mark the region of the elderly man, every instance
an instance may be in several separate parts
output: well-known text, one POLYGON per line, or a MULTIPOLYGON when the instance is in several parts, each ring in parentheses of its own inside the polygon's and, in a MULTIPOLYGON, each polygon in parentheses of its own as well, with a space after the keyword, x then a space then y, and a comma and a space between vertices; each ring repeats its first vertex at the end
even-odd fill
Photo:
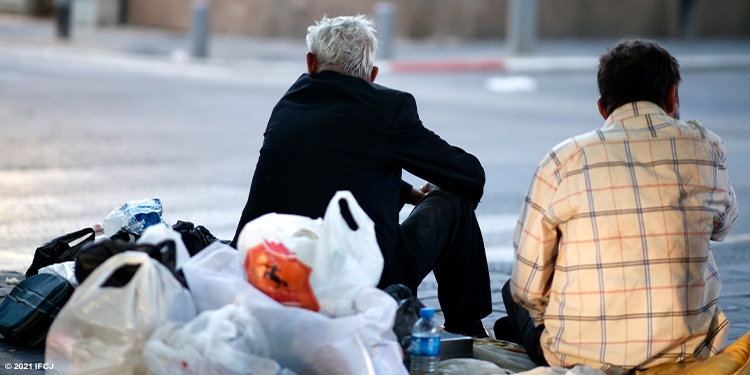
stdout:
POLYGON ((721 287, 709 240, 720 241, 728 234, 738 214, 735 195, 727 174, 725 149, 719 137, 695 121, 679 121, 678 90, 680 79, 678 62, 655 42, 637 40, 622 42, 601 57, 598 74, 599 111, 605 120, 603 127, 561 142, 541 161, 530 186, 515 232, 516 263, 511 278, 502 291, 509 318, 501 318, 494 326, 499 337, 516 336, 536 363, 563 366, 585 364, 614 373, 690 359, 704 359, 718 352, 725 345, 728 323, 717 303, 721 287))
POLYGON ((474 211, 483 193, 485 179, 483 167, 475 157, 459 148, 452 146, 423 126, 419 118, 414 96, 373 83, 379 72, 373 61, 377 45, 372 24, 362 16, 324 18, 308 28, 307 74, 303 74, 291 87, 274 108, 265 132, 247 203, 242 214, 233 243, 246 223, 269 212, 302 215, 314 218, 322 217, 329 201, 337 190, 349 190, 374 222, 377 238, 385 263, 379 288, 399 283, 410 287, 414 293, 424 277, 433 270, 439 285, 438 295, 447 331, 474 336, 486 335, 480 319, 491 313, 489 277, 483 242, 474 211), (402 169, 428 181, 423 188, 417 189, 402 180, 402 169), (417 204, 409 217, 399 225, 399 211, 405 203, 417 204))

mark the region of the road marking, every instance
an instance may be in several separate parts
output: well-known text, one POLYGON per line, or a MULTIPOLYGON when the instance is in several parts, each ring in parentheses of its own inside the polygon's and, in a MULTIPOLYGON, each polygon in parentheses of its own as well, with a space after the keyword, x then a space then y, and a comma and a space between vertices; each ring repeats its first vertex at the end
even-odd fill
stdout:
POLYGON ((501 93, 532 92, 537 91, 537 82, 533 78, 525 76, 508 76, 506 77, 493 77, 486 80, 485 84, 485 88, 489 91, 501 93))

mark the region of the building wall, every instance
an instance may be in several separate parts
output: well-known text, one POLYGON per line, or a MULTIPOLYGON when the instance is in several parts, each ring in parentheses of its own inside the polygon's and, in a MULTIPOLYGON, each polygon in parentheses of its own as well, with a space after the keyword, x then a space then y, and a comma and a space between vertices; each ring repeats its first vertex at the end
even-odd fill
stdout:
MULTIPOLYGON (((589 38, 639 36, 644 37, 673 37, 679 35, 679 0, 539 0, 538 31, 539 38, 589 38)), ((218 33, 231 33, 267 37, 281 37, 302 38, 305 34, 306 27, 324 14, 332 16, 362 13, 374 18, 373 9, 378 0, 211 0, 212 30, 218 33)), ((416 39, 438 37, 467 39, 484 38, 503 38, 505 34, 508 0, 391 0, 398 6, 397 36, 416 39)), ((750 0, 695 0, 695 35, 699 37, 750 37, 750 0)), ((186 30, 190 28, 190 12, 194 0, 127 0, 127 23, 186 30)))

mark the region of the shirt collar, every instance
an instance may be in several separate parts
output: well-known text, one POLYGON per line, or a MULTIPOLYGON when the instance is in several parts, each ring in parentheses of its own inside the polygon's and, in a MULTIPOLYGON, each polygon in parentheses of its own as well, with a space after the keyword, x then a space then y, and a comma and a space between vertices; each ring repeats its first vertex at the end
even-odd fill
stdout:
POLYGON ((603 127, 605 128, 610 127, 614 124, 619 122, 621 123, 628 119, 648 115, 658 115, 669 116, 660 106, 652 102, 644 101, 638 101, 625 104, 614 110, 606 120, 603 127))

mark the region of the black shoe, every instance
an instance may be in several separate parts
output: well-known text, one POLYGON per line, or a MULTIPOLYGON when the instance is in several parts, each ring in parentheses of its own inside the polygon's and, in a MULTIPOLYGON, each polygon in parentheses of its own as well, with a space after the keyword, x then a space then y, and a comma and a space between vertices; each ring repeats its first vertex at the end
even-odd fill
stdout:
POLYGON ((446 332, 467 336, 475 338, 485 338, 490 337, 488 332, 481 321, 482 320, 478 320, 469 324, 461 325, 450 325, 446 324, 443 328, 446 332))
POLYGON ((493 331, 494 329, 495 339, 507 341, 515 343, 521 343, 513 328, 510 321, 509 317, 505 316, 506 317, 499 318, 494 324, 493 331))

